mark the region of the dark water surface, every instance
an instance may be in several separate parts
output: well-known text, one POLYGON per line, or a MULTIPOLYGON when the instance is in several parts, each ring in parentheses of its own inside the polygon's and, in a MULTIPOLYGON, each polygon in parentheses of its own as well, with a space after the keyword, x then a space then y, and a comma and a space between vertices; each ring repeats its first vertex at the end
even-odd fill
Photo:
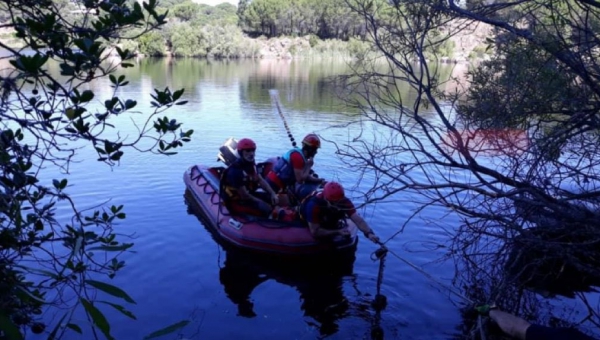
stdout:
MULTIPOLYGON (((274 61, 211 62, 203 60, 141 60, 137 68, 124 70, 131 83, 118 95, 139 100, 139 111, 148 112, 153 88, 185 88, 184 97, 190 104, 170 110, 166 114, 195 130, 193 138, 176 156, 167 157, 127 152, 121 165, 112 170, 95 162, 95 156, 84 150, 80 158, 82 162, 73 166, 68 190, 82 208, 92 207, 105 197, 113 197, 112 204, 124 204, 127 218, 118 228, 120 233, 135 236, 135 253, 122 255, 127 265, 115 278, 115 284, 126 290, 138 304, 126 307, 138 317, 136 322, 108 309, 102 309, 110 319, 112 333, 118 339, 139 339, 155 330, 184 319, 192 320, 180 333, 181 337, 193 339, 314 339, 326 336, 332 339, 369 339, 373 326, 381 326, 386 339, 437 339, 460 338, 459 326, 463 323, 457 306, 463 301, 423 274, 391 255, 387 259, 381 291, 389 303, 378 319, 370 304, 376 291, 378 264, 369 257, 378 248, 362 236, 353 257, 313 263, 282 262, 272 257, 258 257, 225 249, 217 243, 185 202, 182 174, 190 165, 198 163, 217 165, 216 156, 219 146, 229 137, 252 137, 258 144, 257 156, 259 160, 284 153, 291 145, 281 121, 270 102, 269 89, 277 89, 292 133, 298 139, 310 131, 340 142, 352 139, 359 126, 344 126, 356 118, 356 114, 336 100, 324 78, 349 70, 343 62, 322 62, 274 61)), ((454 263, 438 261, 446 250, 435 245, 447 243, 447 231, 458 225, 457 217, 437 208, 430 208, 409 223, 405 230, 387 244, 394 252, 422 269, 443 285, 451 285, 454 274, 454 263)), ((384 241, 394 235, 414 212, 415 205, 409 197, 396 197, 394 201, 364 208, 359 211, 384 241)), ((368 179, 358 184, 357 171, 344 166, 336 157, 331 144, 325 142, 316 159, 316 171, 324 177, 341 181, 353 197, 368 187, 368 179)), ((121 118, 123 135, 134 131, 130 119, 141 120, 147 113, 121 118)), ((99 92, 97 98, 111 95, 107 79, 89 85, 99 92)), ((576 300, 556 300, 558 305, 571 309, 577 307, 576 300)), ((89 338, 89 332, 84 338, 69 332, 67 339, 89 338)), ((80 311, 75 317, 83 324, 85 315, 80 311)))

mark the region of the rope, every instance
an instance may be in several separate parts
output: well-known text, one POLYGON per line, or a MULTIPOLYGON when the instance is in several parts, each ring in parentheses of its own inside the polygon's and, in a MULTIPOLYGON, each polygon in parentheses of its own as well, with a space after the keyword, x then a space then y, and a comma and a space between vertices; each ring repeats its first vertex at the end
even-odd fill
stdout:
POLYGON ((293 147, 296 147, 297 145, 288 125, 286 120, 282 112, 279 101, 278 96, 278 91, 275 89, 270 89, 269 91, 272 102, 275 104, 278 113, 282 120, 288 136, 289 137, 293 147))
MULTIPOLYGON (((473 301, 441 282, 437 280, 432 276, 421 268, 407 260, 401 257, 386 247, 384 242, 377 242, 381 247, 371 254, 371 258, 373 261, 380 260, 376 288, 375 300, 371 303, 375 310, 375 316, 371 332, 371 339, 383 339, 383 330, 380 325, 381 311, 387 306, 387 299, 381 292, 381 287, 383 280, 385 261, 387 253, 390 253, 403 262, 419 272, 438 285, 473 305, 473 301)), ((478 324, 480 332, 483 332, 481 321, 479 317, 479 324, 478 324)), ((482 339, 486 338, 482 333, 482 339)))
POLYGON ((387 305, 387 299, 385 295, 381 294, 381 287, 383 280, 385 261, 388 250, 383 244, 381 247, 370 255, 373 261, 379 260, 379 267, 376 288, 376 294, 371 306, 375 309, 375 315, 372 326, 371 331, 371 339, 376 340, 383 339, 384 335, 382 327, 380 326, 381 316, 381 312, 387 305))
POLYGON ((392 251, 388 249, 386 250, 389 252, 401 261, 408 265, 422 274, 432 281, 439 285, 441 287, 448 290, 449 291, 458 297, 472 304, 474 304, 474 302, 468 298, 451 288, 447 285, 437 280, 432 276, 421 268, 407 260, 401 257, 392 251))

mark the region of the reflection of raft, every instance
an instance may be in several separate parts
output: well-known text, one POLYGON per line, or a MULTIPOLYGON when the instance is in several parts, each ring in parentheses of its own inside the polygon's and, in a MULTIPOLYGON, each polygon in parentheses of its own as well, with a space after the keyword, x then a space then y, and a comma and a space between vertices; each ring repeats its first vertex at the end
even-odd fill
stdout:
POLYGON ((299 294, 299 306, 305 317, 311 317, 305 321, 312 327, 317 326, 322 337, 336 333, 339 327, 338 320, 347 316, 352 309, 369 308, 365 305, 353 305, 345 295, 343 290, 344 282, 348 280, 354 284, 356 279, 353 275, 355 252, 339 252, 330 256, 316 256, 311 258, 303 257, 294 258, 252 253, 230 247, 225 242, 221 242, 222 247, 226 250, 224 263, 219 269, 219 278, 227 296, 237 307, 238 315, 249 318, 256 317, 254 303, 269 300, 268 295, 272 290, 262 290, 257 288, 267 281, 276 282, 295 289, 299 294))
MULTIPOLYGON (((357 243, 357 227, 350 221, 345 221, 352 237, 317 241, 312 236, 308 228, 303 225, 300 221, 286 222, 267 219, 255 216, 232 216, 223 203, 219 195, 219 174, 223 167, 208 167, 200 165, 193 165, 184 174, 184 179, 189 195, 196 204, 205 221, 206 225, 227 241, 239 246, 255 250, 289 254, 313 254, 350 248, 357 243)), ((264 169, 266 163, 261 163, 258 170, 264 169)))

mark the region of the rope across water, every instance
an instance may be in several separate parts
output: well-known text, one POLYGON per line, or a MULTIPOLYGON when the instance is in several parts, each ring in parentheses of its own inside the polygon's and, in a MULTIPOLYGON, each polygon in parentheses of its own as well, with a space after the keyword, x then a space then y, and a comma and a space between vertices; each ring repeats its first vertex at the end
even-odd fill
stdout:
MULTIPOLYGON (((380 260, 377 280, 376 295, 372 304, 375 310, 375 320, 372 330, 372 338, 377 339, 381 336, 383 336, 383 331, 379 324, 381 316, 380 314, 387 304, 387 298, 381 292, 381 287, 383 280, 385 261, 387 253, 389 252, 398 259, 422 274, 432 281, 455 295, 472 304, 473 301, 448 286, 437 280, 431 275, 418 266, 403 258, 386 247, 385 244, 400 233, 396 233, 385 242, 379 242, 380 248, 373 253, 371 257, 373 261, 380 260)), ((282 120, 285 129, 293 147, 296 147, 297 144, 290 130, 290 128, 283 114, 279 100, 279 94, 277 89, 270 89, 269 94, 278 114, 282 120)))
POLYGON ((293 147, 296 147, 297 145, 288 125, 286 120, 282 112, 279 100, 278 90, 274 89, 270 89, 269 92, 272 102, 275 106, 277 110, 277 114, 278 113, 282 120, 288 136, 289 137, 293 147))

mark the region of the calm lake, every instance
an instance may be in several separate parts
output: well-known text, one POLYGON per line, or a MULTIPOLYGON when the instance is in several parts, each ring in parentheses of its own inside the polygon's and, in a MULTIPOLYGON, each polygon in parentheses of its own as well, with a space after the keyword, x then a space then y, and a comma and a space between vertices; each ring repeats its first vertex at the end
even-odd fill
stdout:
MULTIPOLYGON (((440 261, 447 251, 441 246, 448 241, 448 231, 459 225, 458 217, 438 208, 427 209, 409 222, 404 231, 386 243, 395 253, 431 276, 427 276, 394 256, 387 257, 381 291, 387 298, 387 307, 378 315, 370 304, 376 294, 379 263, 369 257, 378 247, 362 237, 354 257, 325 272, 299 264, 279 265, 271 258, 255 258, 244 253, 229 251, 216 242, 184 200, 183 172, 193 164, 223 165, 215 160, 219 148, 228 137, 251 137, 258 143, 257 160, 283 154, 291 145, 282 121, 270 101, 269 90, 277 88, 281 105, 293 136, 300 140, 306 133, 315 132, 325 139, 344 142, 356 136, 358 125, 346 125, 359 117, 335 97, 334 88, 326 81, 327 77, 350 71, 341 61, 283 61, 273 60, 224 62, 201 60, 143 59, 133 68, 118 71, 128 77, 130 84, 119 92, 120 97, 137 99, 139 114, 120 118, 117 122, 123 123, 122 135, 135 133, 131 119, 142 121, 149 111, 153 88, 185 89, 184 97, 189 104, 169 110, 166 115, 184 123, 183 129, 195 129, 193 139, 177 155, 169 157, 127 152, 120 166, 113 169, 95 162, 96 155, 82 149, 78 163, 73 165, 68 190, 81 208, 91 208, 111 196, 111 204, 123 204, 128 218, 118 226, 120 233, 134 236, 134 252, 122 255, 127 264, 113 282, 127 292, 138 304, 127 306, 138 318, 134 321, 111 309, 102 309, 110 319, 112 334, 118 339, 141 339, 151 332, 181 320, 192 321, 184 329, 164 338, 216 339, 370 339, 372 327, 382 327, 385 339, 461 339, 463 322, 459 309, 465 301, 443 287, 452 287, 455 268, 452 260, 440 261)), ((397 233, 416 208, 409 197, 397 197, 388 202, 369 206, 358 210, 384 241, 397 233)), ((368 187, 368 180, 359 183, 355 169, 346 168, 337 157, 332 143, 324 142, 315 162, 315 169, 323 178, 339 180, 353 198, 368 187)), ((548 302, 561 311, 576 311, 582 309, 578 299, 555 298, 548 302)), ((105 78, 90 85, 103 100, 110 95, 109 81, 105 78)), ((66 339, 90 338, 70 332, 66 339)), ((80 310, 75 319, 85 324, 85 316, 80 310)))

